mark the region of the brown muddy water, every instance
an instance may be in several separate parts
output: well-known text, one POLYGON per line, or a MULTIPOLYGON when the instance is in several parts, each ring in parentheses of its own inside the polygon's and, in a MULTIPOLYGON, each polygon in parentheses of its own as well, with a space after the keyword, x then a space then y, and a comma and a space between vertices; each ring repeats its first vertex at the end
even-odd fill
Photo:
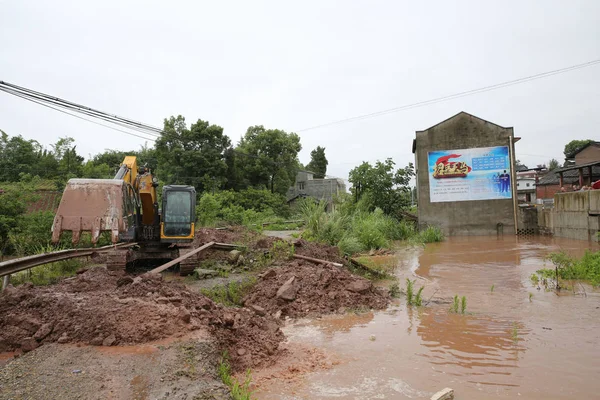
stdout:
MULTIPOLYGON (((426 307, 417 308, 407 307, 403 298, 384 312, 329 317, 316 320, 299 321, 284 328, 290 344, 312 345, 339 360, 329 368, 307 374, 296 385, 275 382, 259 386, 255 394, 258 399, 428 399, 433 393, 446 387, 455 389, 455 399, 547 399, 600 398, 600 293, 584 285, 586 294, 564 291, 559 295, 535 286, 529 278, 537 269, 553 266, 543 260, 548 253, 562 249, 579 256, 588 248, 599 249, 588 242, 545 238, 518 239, 506 236, 502 238, 490 237, 451 238, 443 243, 428 245, 424 248, 399 249, 399 265, 395 273, 403 284, 406 277, 416 280, 416 288, 424 285, 424 300, 432 299, 426 307), (467 298, 467 311, 465 315, 449 313, 450 302, 455 294, 467 298)), ((582 286, 575 284, 575 292, 583 292, 582 286)))

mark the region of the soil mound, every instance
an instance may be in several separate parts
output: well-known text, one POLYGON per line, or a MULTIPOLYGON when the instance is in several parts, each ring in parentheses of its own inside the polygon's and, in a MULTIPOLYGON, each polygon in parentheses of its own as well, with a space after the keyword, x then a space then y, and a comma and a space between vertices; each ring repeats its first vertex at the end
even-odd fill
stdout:
POLYGON ((273 315, 289 316, 293 318, 337 312, 343 312, 347 309, 385 309, 389 303, 389 296, 380 289, 374 287, 371 282, 363 278, 353 275, 345 269, 336 267, 330 264, 324 265, 316 265, 300 260, 296 260, 280 267, 274 267, 264 272, 252 291, 244 300, 245 306, 249 308, 257 308, 273 315))
POLYGON ((0 297, 0 352, 16 350, 29 351, 45 343, 53 342, 66 343, 72 342, 96 345, 136 344, 185 333, 191 330, 206 329, 213 334, 219 344, 228 351, 236 368, 245 368, 268 363, 284 337, 273 318, 249 309, 229 309, 216 304, 203 295, 189 291, 181 282, 164 282, 160 275, 145 274, 134 278, 121 272, 108 271, 102 267, 94 267, 72 278, 66 279, 55 285, 44 287, 35 287, 26 284, 17 288, 9 287, 0 297))
POLYGON ((255 240, 259 237, 259 234, 244 227, 239 226, 224 229, 202 228, 195 231, 194 247, 198 247, 202 244, 210 242, 237 244, 246 243, 255 240))
POLYGON ((345 261, 340 254, 339 249, 336 247, 318 243, 314 242, 310 242, 303 239, 299 239, 293 241, 295 253, 301 255, 315 258, 338 263, 344 263, 345 261))

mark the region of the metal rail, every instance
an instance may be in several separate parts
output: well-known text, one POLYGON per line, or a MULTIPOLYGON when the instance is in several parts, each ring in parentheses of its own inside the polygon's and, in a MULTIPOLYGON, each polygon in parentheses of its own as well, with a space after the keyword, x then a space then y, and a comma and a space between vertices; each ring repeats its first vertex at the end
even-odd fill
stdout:
POLYGON ((111 245, 95 248, 73 249, 63 250, 24 257, 0 262, 0 277, 16 273, 37 266, 68 259, 94 255, 92 254, 116 248, 128 247, 138 244, 136 243, 122 243, 124 244, 111 245))

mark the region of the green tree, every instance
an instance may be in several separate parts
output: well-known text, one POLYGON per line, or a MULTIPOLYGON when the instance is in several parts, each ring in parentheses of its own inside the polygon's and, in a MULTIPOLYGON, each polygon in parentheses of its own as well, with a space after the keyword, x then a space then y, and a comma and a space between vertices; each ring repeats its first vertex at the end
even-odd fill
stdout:
POLYGON ((252 186, 269 188, 271 192, 285 194, 289 187, 294 184, 299 164, 298 155, 301 149, 300 138, 296 133, 288 133, 282 130, 274 129, 265 129, 262 125, 249 127, 236 150, 236 157, 239 161, 245 181, 252 186))
POLYGON ((163 182, 194 185, 199 193, 206 191, 218 189, 225 183, 227 168, 224 152, 231 144, 230 140, 223 132, 223 128, 216 125, 210 125, 207 121, 199 120, 187 128, 185 118, 181 116, 173 117, 164 120, 164 131, 155 143, 155 154, 158 166, 157 170, 163 182))
POLYGON ((70 137, 64 137, 59 139, 56 143, 52 145, 54 156, 58 163, 58 175, 64 180, 81 176, 82 172, 84 158, 76 153, 76 149, 75 140, 70 137))
POLYGON ((310 152, 311 158, 309 164, 305 167, 310 171, 314 172, 314 177, 320 179, 324 178, 326 174, 328 163, 328 161, 325 155, 325 147, 316 146, 318 147, 310 152))
MULTIPOLYGON (((111 171, 113 177, 120 166, 126 156, 131 155, 136 155, 136 152, 132 151, 123 151, 107 149, 103 152, 95 155, 90 160, 93 167, 104 165, 111 171)), ((87 177, 89 175, 83 175, 87 177)))
POLYGON ((95 179, 109 179, 113 178, 115 174, 113 169, 108 165, 103 163, 101 164, 95 164, 92 160, 88 160, 82 167, 82 177, 86 178, 95 179))
POLYGON ((592 142, 594 141, 590 139, 586 139, 588 140, 573 140, 566 144, 564 150, 565 159, 566 158, 573 158, 575 153, 580 149, 592 142))
POLYGON ((556 169, 560 167, 560 165, 559 161, 553 158, 548 162, 547 167, 549 171, 551 171, 556 169))
POLYGON ((20 217, 26 210, 25 194, 27 190, 23 187, 11 185, 10 187, 6 187, 0 194, 0 252, 6 252, 9 239, 9 235, 12 230, 18 226, 20 217))
POLYGON ((404 168, 395 169, 395 163, 389 158, 383 162, 377 161, 373 167, 369 162, 365 162, 350 171, 349 180, 352 184, 351 190, 357 202, 365 195, 369 196, 372 207, 378 207, 385 213, 389 215, 397 215, 397 212, 410 206, 411 202, 411 194, 410 181, 414 174, 414 168, 412 162, 404 168))
POLYGON ((10 137, 4 132, 0 130, 0 181, 15 182, 19 180, 19 177, 21 173, 30 174, 35 173, 34 168, 36 165, 36 146, 37 142, 30 140, 26 140, 19 136, 10 137))

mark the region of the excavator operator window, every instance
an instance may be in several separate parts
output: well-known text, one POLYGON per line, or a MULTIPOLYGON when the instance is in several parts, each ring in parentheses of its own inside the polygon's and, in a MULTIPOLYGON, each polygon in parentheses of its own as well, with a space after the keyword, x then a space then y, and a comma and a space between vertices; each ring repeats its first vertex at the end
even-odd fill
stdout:
POLYGON ((188 191, 170 191, 166 193, 166 198, 163 211, 164 233, 167 236, 189 236, 191 233, 191 225, 194 219, 192 212, 192 193, 188 191))

